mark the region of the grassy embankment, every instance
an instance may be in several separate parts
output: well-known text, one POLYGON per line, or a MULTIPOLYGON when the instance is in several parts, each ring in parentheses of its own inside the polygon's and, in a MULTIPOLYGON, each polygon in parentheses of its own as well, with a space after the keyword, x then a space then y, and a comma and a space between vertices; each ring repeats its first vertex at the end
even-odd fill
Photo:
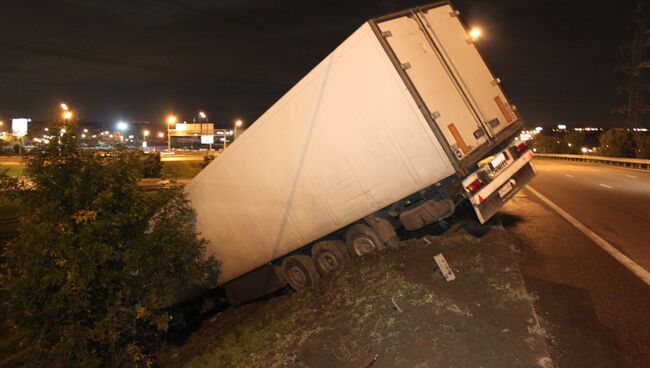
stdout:
MULTIPOLYGON (((163 162, 163 167, 161 176, 165 178, 192 178, 202 170, 201 161, 175 161, 171 162, 163 162)), ((8 176, 17 176, 21 175, 24 169, 24 165, 4 165, 0 164, 0 171, 7 170, 8 176)))

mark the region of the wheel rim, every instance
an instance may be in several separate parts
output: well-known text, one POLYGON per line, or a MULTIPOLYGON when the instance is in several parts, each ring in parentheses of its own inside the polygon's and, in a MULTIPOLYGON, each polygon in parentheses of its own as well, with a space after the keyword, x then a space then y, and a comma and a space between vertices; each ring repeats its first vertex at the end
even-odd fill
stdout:
POLYGON ((302 268, 297 266, 293 266, 288 269, 287 275, 290 282, 294 287, 299 288, 303 288, 307 286, 308 281, 308 277, 302 268))
POLYGON ((336 270, 340 268, 340 263, 336 256, 329 252, 324 252, 319 255, 318 259, 318 263, 320 268, 323 272, 328 273, 336 270))
POLYGON ((353 247, 356 254, 360 256, 369 253, 373 252, 376 248, 374 242, 370 238, 363 236, 355 238, 353 242, 353 247))

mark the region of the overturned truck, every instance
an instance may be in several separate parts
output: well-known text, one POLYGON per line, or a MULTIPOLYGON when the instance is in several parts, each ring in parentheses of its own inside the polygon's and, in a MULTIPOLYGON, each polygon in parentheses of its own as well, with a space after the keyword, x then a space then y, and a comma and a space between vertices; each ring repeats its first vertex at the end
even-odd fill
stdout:
POLYGON ((337 271, 349 256, 360 256, 395 246, 398 242, 396 229, 415 230, 450 217, 461 202, 469 201, 482 224, 535 175, 531 160, 533 155, 524 142, 516 141, 523 124, 517 112, 484 62, 451 4, 446 2, 407 10, 367 21, 283 96, 230 146, 191 181, 186 190, 196 210, 198 230, 208 241, 207 252, 223 262, 219 282, 232 302, 244 302, 289 285, 296 290, 312 286, 323 276, 337 271))

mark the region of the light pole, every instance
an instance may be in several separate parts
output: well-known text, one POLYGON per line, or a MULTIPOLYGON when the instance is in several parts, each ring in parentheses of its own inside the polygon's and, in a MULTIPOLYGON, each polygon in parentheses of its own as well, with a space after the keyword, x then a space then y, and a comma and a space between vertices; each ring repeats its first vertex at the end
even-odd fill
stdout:
POLYGON ((126 122, 121 121, 117 123, 117 127, 119 131, 120 129, 120 140, 124 141, 124 131, 127 130, 128 126, 126 122))
POLYGON ((62 115, 61 115, 63 119, 64 125, 68 123, 72 119, 73 115, 73 112, 71 111, 66 103, 62 103, 61 102, 60 107, 62 111, 62 115))
POLYGON ((243 124, 242 120, 239 119, 234 122, 234 126, 233 141, 237 138, 237 128, 242 126, 243 124))
POLYGON ((146 130, 146 128, 143 132, 143 148, 146 148, 147 146, 146 137, 150 134, 149 130, 146 130))
POLYGON ((168 151, 171 151, 171 144, 170 125, 172 124, 176 124, 177 120, 176 116, 172 115, 169 115, 167 119, 167 129, 168 147, 168 151))

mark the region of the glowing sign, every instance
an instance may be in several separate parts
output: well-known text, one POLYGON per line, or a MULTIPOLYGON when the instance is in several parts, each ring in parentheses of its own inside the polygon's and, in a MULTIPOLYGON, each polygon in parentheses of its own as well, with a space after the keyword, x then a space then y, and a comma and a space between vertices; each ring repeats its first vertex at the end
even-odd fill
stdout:
POLYGON ((214 144, 214 136, 210 135, 202 135, 201 138, 201 144, 214 144))
POLYGON ((20 118, 15 118, 17 119, 12 119, 12 134, 17 137, 23 137, 27 135, 28 129, 28 124, 31 120, 32 119, 20 118))

